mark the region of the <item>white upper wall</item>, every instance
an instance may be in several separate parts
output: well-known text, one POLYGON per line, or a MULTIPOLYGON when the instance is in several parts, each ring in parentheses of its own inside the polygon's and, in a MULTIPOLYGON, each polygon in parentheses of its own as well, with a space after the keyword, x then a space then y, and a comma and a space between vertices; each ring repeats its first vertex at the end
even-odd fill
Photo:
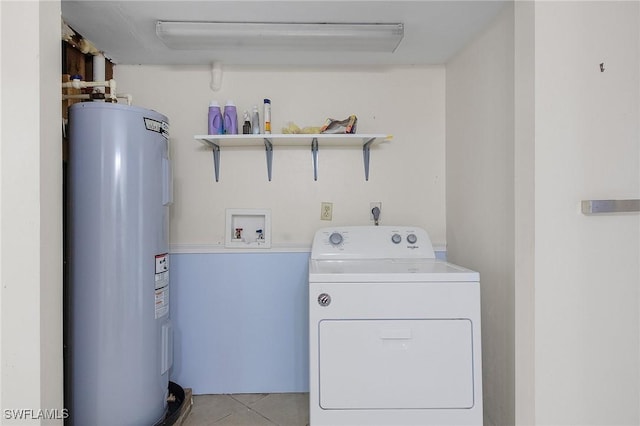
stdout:
POLYGON ((640 328, 640 217, 637 213, 588 216, 580 214, 580 200, 640 198, 640 2, 537 2, 535 8, 535 397, 536 424, 555 425, 627 425, 640 423, 640 328))
POLYGON ((25 2, 4 1, 0 3, 1 37, 1 90, 0 199, 0 236, 2 241, 0 253, 0 338, 0 407, 2 411, 2 424, 63 424, 62 265, 62 172, 60 80, 61 57, 60 40, 60 1, 25 2), (10 410, 33 410, 32 419, 15 420, 10 410), (46 409, 57 418, 53 420, 36 420, 38 409, 46 409), (20 44, 12 41, 17 33, 22 33, 20 44))
POLYGON ((485 425, 504 425, 515 424, 514 386, 515 380, 514 361, 514 107, 514 13, 512 6, 506 8, 491 26, 447 64, 446 107, 446 135, 447 259, 479 271, 481 279, 482 316, 483 388, 485 425))
POLYGON ((169 117, 174 178, 174 203, 171 213, 171 242, 173 247, 184 245, 204 245, 214 249, 224 246, 225 208, 270 208, 272 215, 272 242, 274 247, 309 247, 315 230, 324 226, 373 224, 369 219, 369 202, 382 201, 381 224, 416 225, 426 228, 436 246, 445 244, 444 121, 445 67, 337 67, 314 69, 307 68, 225 67, 220 92, 214 92, 209 88, 211 75, 208 67, 133 66, 117 65, 114 72, 119 92, 132 93, 135 105, 155 109, 169 117), (357 133, 380 133, 393 135, 392 141, 371 149, 370 180, 365 182, 362 149, 319 148, 319 180, 314 182, 310 148, 274 149, 272 182, 268 182, 264 149, 221 149, 220 182, 214 182, 212 152, 192 137, 207 132, 207 111, 210 100, 215 99, 222 104, 231 99, 237 106, 240 121, 244 110, 258 104, 261 111, 263 97, 272 100, 272 133, 279 133, 291 120, 300 126, 320 126, 327 117, 342 119, 354 113, 358 118, 357 133), (320 221, 321 201, 333 202, 333 221, 320 221))

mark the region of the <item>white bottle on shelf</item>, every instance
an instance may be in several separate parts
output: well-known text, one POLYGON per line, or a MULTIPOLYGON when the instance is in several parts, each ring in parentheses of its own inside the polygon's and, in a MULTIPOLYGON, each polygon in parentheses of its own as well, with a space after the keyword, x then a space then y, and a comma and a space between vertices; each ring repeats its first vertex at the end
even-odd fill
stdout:
POLYGON ((252 133, 255 134, 260 134, 260 127, 261 129, 258 108, 257 106, 253 106, 252 117, 252 124, 251 122, 252 129, 252 133))
POLYGON ((270 99, 264 99, 264 129, 263 129, 265 134, 271 134, 271 103, 270 99))

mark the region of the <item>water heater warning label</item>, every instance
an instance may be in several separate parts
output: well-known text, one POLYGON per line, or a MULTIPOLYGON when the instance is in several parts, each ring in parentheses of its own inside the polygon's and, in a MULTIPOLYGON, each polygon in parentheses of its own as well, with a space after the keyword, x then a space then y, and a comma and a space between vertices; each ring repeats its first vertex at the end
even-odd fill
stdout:
POLYGON ((169 138, 169 124, 164 121, 160 121, 145 117, 144 119, 145 127, 147 130, 159 133, 166 138, 169 138))
POLYGON ((155 318, 157 319, 169 313, 169 257, 168 253, 166 253, 155 256, 155 318))

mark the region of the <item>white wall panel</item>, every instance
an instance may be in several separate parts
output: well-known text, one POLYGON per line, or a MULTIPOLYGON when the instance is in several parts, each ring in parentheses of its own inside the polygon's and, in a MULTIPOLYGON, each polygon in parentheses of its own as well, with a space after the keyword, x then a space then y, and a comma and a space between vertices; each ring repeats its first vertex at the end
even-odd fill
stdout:
POLYGON ((381 224, 416 225, 427 228, 435 245, 443 245, 445 240, 444 157, 444 101, 445 79, 444 67, 412 67, 306 68, 225 67, 222 88, 219 92, 210 91, 210 71, 207 67, 121 66, 114 68, 119 90, 134 95, 134 104, 158 110, 170 117, 175 186, 175 202, 172 210, 171 245, 199 244, 216 247, 224 244, 225 208, 266 208, 272 211, 272 246, 309 247, 315 230, 323 226, 373 224, 369 219, 369 202, 382 201, 381 224), (220 182, 214 182, 212 153, 193 139, 193 135, 206 133, 207 109, 210 99, 216 99, 223 105, 229 98, 236 103, 239 117, 256 103, 262 110, 262 98, 271 98, 273 134, 279 132, 290 120, 301 126, 320 126, 327 117, 342 119, 351 114, 358 115, 358 133, 384 133, 393 135, 391 142, 372 149, 370 180, 365 182, 361 149, 319 149, 319 180, 314 182, 310 148, 283 149, 273 148, 273 180, 268 182, 264 149, 243 150, 223 149, 221 155, 220 182), (333 202, 333 221, 320 221, 321 201, 333 202))
POLYGON ((490 27, 447 64, 446 113, 447 120, 446 133, 447 258, 451 261, 480 271, 482 305, 483 374, 484 416, 486 425, 503 425, 514 424, 514 336, 514 75, 513 8, 508 6, 490 27))
POLYGON ((580 200, 640 198, 640 116, 639 103, 640 27, 638 2, 604 2, 538 2, 535 9, 535 94, 536 98, 535 119, 535 231, 536 423, 559 425, 626 425, 640 423, 639 336, 640 218, 637 214, 585 216, 580 213, 580 200))

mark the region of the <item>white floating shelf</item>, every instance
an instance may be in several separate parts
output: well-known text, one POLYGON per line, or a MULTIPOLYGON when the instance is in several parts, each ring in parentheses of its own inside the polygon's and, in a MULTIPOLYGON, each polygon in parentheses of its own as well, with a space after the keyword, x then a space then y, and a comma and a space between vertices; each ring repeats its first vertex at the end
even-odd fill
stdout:
POLYGON ((384 134, 253 134, 249 135, 195 135, 195 139, 213 149, 215 180, 219 181, 220 147, 264 147, 266 152, 268 179, 271 180, 273 147, 280 147, 309 146, 311 149, 314 168, 314 180, 317 180, 318 161, 318 151, 320 146, 327 147, 361 147, 363 151, 365 174, 365 179, 368 180, 369 174, 369 165, 370 147, 375 144, 389 141, 393 136, 384 134))

